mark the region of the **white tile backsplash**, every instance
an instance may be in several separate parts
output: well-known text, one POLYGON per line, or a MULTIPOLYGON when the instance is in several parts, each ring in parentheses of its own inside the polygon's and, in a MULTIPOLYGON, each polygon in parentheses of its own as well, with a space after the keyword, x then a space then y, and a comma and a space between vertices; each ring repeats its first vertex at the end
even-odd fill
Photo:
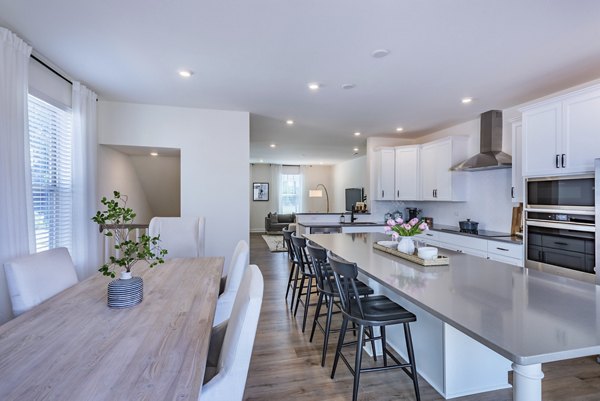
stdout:
POLYGON ((433 217, 434 223, 457 226, 459 221, 469 219, 479 222, 479 229, 483 229, 510 233, 513 203, 511 202, 510 191, 512 183, 511 178, 511 169, 500 169, 498 170, 479 171, 467 173, 467 202, 416 201, 396 202, 375 201, 372 210, 373 215, 382 220, 385 213, 389 211, 400 210, 406 213, 405 207, 417 207, 423 210, 422 216, 433 217))

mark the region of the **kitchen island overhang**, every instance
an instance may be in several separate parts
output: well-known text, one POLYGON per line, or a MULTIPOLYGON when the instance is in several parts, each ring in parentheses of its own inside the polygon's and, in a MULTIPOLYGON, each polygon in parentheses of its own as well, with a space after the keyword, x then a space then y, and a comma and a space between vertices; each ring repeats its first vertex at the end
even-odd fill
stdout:
MULTIPOLYGON (((424 351, 416 354, 420 373, 439 393, 448 398, 508 387, 507 370, 514 369, 515 399, 541 399, 541 363, 567 359, 600 353, 600 312, 597 306, 600 299, 600 289, 591 284, 455 252, 440 249, 440 253, 450 257, 450 266, 423 267, 373 249, 373 242, 388 238, 380 234, 346 234, 324 235, 306 235, 311 240, 350 261, 356 262, 361 273, 375 290, 392 297, 408 309, 417 313, 418 319, 414 329, 423 331, 423 336, 413 335, 421 340, 420 346, 424 351), (457 367, 466 373, 457 376, 457 367)), ((402 355, 401 338, 394 339, 390 332, 389 341, 402 355)))

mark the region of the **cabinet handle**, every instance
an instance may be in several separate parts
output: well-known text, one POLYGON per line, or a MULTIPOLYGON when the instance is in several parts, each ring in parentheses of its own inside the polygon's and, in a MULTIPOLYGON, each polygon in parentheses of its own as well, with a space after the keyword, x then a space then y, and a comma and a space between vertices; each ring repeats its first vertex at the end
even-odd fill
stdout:
POLYGON ((560 168, 559 159, 560 159, 560 155, 556 154, 555 161, 555 166, 556 168, 560 168))
POLYGON ((566 166, 566 156, 567 155, 563 154, 561 156, 561 162, 562 168, 565 168, 566 166))
POLYGON ((496 249, 499 250, 503 251, 507 251, 508 253, 509 249, 497 247, 496 249))
POLYGON ((399 199, 399 190, 397 190, 397 196, 399 199))
POLYGON ((554 244, 559 245, 566 246, 569 244, 564 242, 559 242, 555 241, 554 244))
POLYGON ((513 198, 515 198, 514 193, 514 186, 512 186, 511 189, 511 198, 515 199, 513 198))
POLYGON ((382 198, 384 198, 384 190, 382 190, 382 198))

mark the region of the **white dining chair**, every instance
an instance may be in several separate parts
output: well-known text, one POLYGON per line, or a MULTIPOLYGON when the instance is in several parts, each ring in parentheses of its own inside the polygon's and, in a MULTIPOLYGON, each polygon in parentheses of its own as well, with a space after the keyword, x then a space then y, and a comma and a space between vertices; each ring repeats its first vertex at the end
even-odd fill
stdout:
POLYGON ((205 254, 205 217, 155 217, 151 219, 149 226, 149 235, 152 237, 160 235, 160 247, 167 250, 168 254, 164 258, 168 259, 182 257, 203 257, 205 254))
POLYGON ((201 395, 201 401, 241 401, 243 396, 262 303, 264 286, 263 277, 257 265, 250 265, 245 271, 242 282, 236 297, 230 319, 213 329, 209 349, 209 355, 201 395))
POLYGON ((234 302, 241 283, 244 272, 249 263, 249 247, 246 241, 240 240, 235 249, 229 265, 228 272, 225 280, 224 291, 218 298, 213 326, 217 325, 230 318, 234 302))
POLYGON ((19 315, 57 294, 78 282, 75 268, 68 250, 61 247, 14 259, 4 263, 5 274, 12 305, 12 309, 15 316, 19 315))

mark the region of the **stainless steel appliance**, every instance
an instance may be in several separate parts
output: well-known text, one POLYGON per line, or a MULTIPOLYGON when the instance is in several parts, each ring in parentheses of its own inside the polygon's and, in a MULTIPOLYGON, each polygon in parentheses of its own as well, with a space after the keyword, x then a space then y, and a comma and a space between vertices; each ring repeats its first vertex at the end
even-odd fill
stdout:
POLYGON ((596 282, 596 274, 595 270, 597 254, 595 227, 597 208, 595 189, 596 180, 600 178, 600 172, 592 174, 558 177, 534 178, 526 179, 525 234, 525 266, 586 281, 596 282))

